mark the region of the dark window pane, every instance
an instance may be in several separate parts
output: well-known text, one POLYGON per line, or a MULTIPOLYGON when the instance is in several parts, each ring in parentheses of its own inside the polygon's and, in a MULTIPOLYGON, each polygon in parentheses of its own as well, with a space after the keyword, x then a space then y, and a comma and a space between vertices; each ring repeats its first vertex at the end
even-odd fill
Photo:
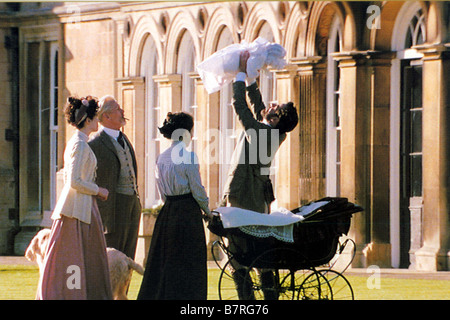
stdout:
POLYGON ((412 103, 412 108, 422 108, 422 68, 421 66, 417 66, 413 68, 412 69, 413 76, 412 81, 411 95, 412 103))
POLYGON ((411 152, 415 153, 420 152, 422 152, 422 111, 414 111, 412 112, 411 113, 411 152))
POLYGON ((418 197, 422 196, 422 156, 420 155, 413 155, 415 156, 411 156, 411 172, 410 187, 411 197, 418 197))

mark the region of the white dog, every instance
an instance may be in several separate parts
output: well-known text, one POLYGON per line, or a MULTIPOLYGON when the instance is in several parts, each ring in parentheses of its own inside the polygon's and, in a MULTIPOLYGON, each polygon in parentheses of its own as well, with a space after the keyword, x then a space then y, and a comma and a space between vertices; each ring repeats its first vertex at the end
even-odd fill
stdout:
POLYGON ((43 229, 37 233, 31 241, 27 249, 26 248, 25 256, 28 260, 33 262, 37 262, 40 272, 42 272, 45 253, 47 251, 48 243, 50 235, 50 229, 43 229))
POLYGON ((120 251, 113 248, 107 248, 107 252, 109 269, 111 285, 113 293, 114 300, 128 300, 127 297, 128 288, 131 281, 132 273, 134 269, 137 272, 142 275, 145 273, 143 267, 130 258, 120 251))
MULTIPOLYGON (((111 285, 113 293, 113 298, 116 300, 127 300, 127 293, 133 270, 142 275, 145 273, 143 267, 120 251, 113 248, 107 248, 107 254, 109 269, 111 285)), ((25 253, 25 257, 30 261, 37 262, 41 273, 42 272, 44 259, 47 248, 50 235, 50 229, 41 229, 31 241, 25 253)))

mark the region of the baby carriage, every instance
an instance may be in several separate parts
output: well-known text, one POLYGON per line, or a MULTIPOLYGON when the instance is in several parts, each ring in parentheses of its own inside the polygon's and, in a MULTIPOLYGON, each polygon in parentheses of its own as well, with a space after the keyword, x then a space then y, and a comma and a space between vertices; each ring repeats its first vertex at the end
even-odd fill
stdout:
POLYGON ((346 236, 349 230, 352 215, 357 212, 364 211, 361 207, 350 202, 346 198, 326 197, 295 209, 290 212, 301 217, 301 221, 292 223, 291 230, 292 238, 288 241, 272 236, 257 236, 250 234, 243 227, 231 228, 225 228, 223 223, 224 215, 220 213, 220 208, 216 209, 217 214, 207 227, 221 238, 212 244, 212 256, 221 270, 218 286, 219 296, 221 300, 229 299, 233 300, 238 299, 299 299, 303 300, 318 299, 354 299, 353 289, 343 273, 351 263, 355 254, 355 242, 346 236), (268 269, 272 274, 272 280, 267 285, 260 274, 268 269), (238 274, 235 269, 237 264, 240 268, 244 267, 246 272, 238 274), (244 283, 244 290, 238 290, 236 286, 237 282, 244 283))

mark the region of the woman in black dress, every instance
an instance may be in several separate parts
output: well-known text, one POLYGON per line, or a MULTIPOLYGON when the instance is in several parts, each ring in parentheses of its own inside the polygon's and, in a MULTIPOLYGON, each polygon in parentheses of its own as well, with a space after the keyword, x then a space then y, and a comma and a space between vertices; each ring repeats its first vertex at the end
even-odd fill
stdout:
POLYGON ((138 296, 138 300, 205 300, 207 296, 207 280, 206 243, 202 217, 202 210, 206 218, 211 218, 211 213, 208 206, 209 200, 201 181, 198 160, 195 154, 186 150, 191 140, 191 134, 194 124, 192 116, 184 112, 174 113, 169 112, 163 126, 159 129, 164 137, 172 140, 172 145, 157 158, 156 177, 158 188, 164 203, 156 222, 148 255, 146 269, 138 296))

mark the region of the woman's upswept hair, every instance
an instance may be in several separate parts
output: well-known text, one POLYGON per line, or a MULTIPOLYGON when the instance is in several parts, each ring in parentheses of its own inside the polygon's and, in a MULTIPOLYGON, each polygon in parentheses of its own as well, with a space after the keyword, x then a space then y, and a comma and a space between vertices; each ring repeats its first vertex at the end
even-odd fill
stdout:
POLYGON ((97 115, 98 109, 98 102, 96 98, 91 96, 81 97, 83 98, 71 97, 73 96, 67 98, 67 104, 64 112, 67 121, 70 125, 74 126, 79 129, 83 128, 85 124, 87 118, 92 119, 97 115))
POLYGON ((193 118, 190 114, 183 112, 177 112, 175 113, 169 112, 161 127, 158 128, 160 132, 165 138, 175 140, 181 140, 180 137, 182 137, 181 131, 183 131, 179 129, 184 129, 190 132, 194 126, 194 122, 193 118), (173 135, 176 130, 176 133, 180 133, 179 136, 175 137, 173 135))

